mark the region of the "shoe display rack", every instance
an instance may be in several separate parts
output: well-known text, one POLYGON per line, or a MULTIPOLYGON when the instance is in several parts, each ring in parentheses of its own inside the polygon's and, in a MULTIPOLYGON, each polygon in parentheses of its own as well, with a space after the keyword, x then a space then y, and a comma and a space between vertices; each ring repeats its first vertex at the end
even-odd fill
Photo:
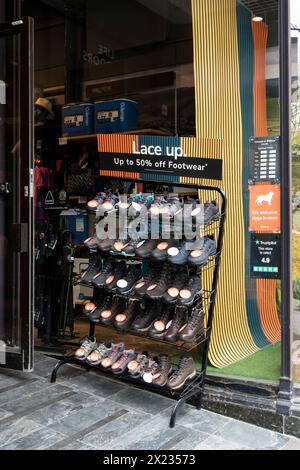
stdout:
MULTIPOLYGON (((169 358, 173 375, 169 381, 158 382, 154 380, 149 383, 133 376, 126 367, 117 373, 99 364, 93 366, 90 361, 83 360, 74 354, 59 361, 52 372, 51 382, 55 382, 58 370, 65 364, 78 364, 88 371, 94 368, 119 380, 125 380, 141 388, 170 396, 177 400, 171 415, 170 426, 175 427, 177 410, 188 400, 192 400, 200 410, 202 405, 203 391, 208 360, 208 356, 217 291, 226 213, 226 197, 222 189, 212 186, 172 183, 174 187, 188 188, 206 196, 210 193, 218 202, 219 211, 206 224, 195 228, 200 231, 202 239, 215 240, 215 248, 213 252, 208 252, 207 258, 198 265, 189 260, 174 264, 168 259, 155 259, 151 252, 151 266, 162 278, 162 283, 172 279, 178 279, 178 290, 182 287, 187 279, 193 283, 198 278, 201 288, 196 289, 191 301, 174 299, 168 294, 159 295, 159 279, 154 285, 154 292, 158 288, 158 294, 150 299, 152 285, 147 296, 138 292, 139 282, 135 282, 140 278, 145 279, 150 262, 139 254, 138 243, 132 244, 127 251, 103 250, 96 244, 87 245, 90 251, 91 258, 90 263, 92 272, 97 263, 107 267, 110 263, 118 265, 119 272, 133 273, 134 285, 127 287, 121 283, 110 289, 108 284, 104 282, 97 283, 97 275, 93 277, 93 282, 86 282, 84 276, 76 280, 94 287, 94 295, 91 303, 96 304, 101 299, 103 316, 95 309, 90 308, 90 303, 85 303, 86 315, 90 321, 89 337, 94 338, 97 325, 107 328, 109 338, 109 330, 116 329, 124 338, 125 345, 128 337, 142 337, 150 345, 156 343, 156 351, 161 346, 162 351, 166 345, 174 351, 169 358), (190 367, 196 358, 199 368, 189 374, 181 388, 171 385, 178 382, 178 376, 185 367, 190 367), (153 327, 133 321, 140 318, 147 308, 152 319, 157 320, 162 329, 161 333, 153 327), (105 317, 107 298, 112 298, 115 307, 113 318, 105 317), (155 304, 161 313, 160 317, 155 316, 155 304), (188 319, 184 327, 180 328, 184 317, 188 319), (182 357, 178 366, 178 356, 182 357), (173 322, 173 330, 169 329, 173 322), (128 315, 123 315, 125 309, 128 315), (140 269, 141 275, 137 274, 140 269), (190 329, 185 328, 188 324, 190 329), (168 327, 166 334, 166 323, 168 327)), ((147 181, 147 185, 158 181, 147 181)), ((159 219, 161 224, 164 219, 159 219)), ((119 280, 123 275, 119 274, 119 280)))

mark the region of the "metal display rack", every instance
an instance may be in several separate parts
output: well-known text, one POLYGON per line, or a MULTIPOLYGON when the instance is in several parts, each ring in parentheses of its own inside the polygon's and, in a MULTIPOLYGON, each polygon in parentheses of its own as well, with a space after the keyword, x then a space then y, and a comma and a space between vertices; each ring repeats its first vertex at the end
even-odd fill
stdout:
MULTIPOLYGON (((147 384, 141 380, 131 378, 129 374, 125 374, 120 377, 115 377, 112 372, 107 371, 99 366, 93 366, 87 363, 83 363, 74 356, 67 357, 58 362, 52 372, 51 379, 52 383, 56 381, 58 370, 65 364, 77 364, 84 368, 88 371, 92 369, 96 369, 118 380, 125 380, 138 387, 158 393, 170 396, 177 400, 172 412, 170 422, 170 427, 175 427, 177 411, 187 400, 192 399, 197 404, 197 408, 201 410, 202 404, 203 392, 208 360, 208 355, 212 330, 216 296, 217 292, 220 264, 223 241, 227 201, 224 191, 218 187, 174 182, 172 185, 196 190, 213 192, 220 197, 220 213, 219 217, 208 225, 202 227, 203 231, 202 236, 210 234, 214 235, 217 241, 217 249, 215 257, 210 257, 207 264, 199 268, 199 272, 202 277, 207 275, 208 282, 210 283, 210 289, 203 290, 201 295, 197 297, 189 308, 189 312, 193 309, 199 309, 199 313, 204 311, 204 327, 195 338, 194 343, 185 343, 181 341, 174 343, 167 342, 162 339, 156 339, 151 337, 146 334, 133 331, 129 329, 121 332, 124 336, 128 335, 133 336, 142 336, 147 338, 147 341, 159 343, 174 347, 177 352, 174 356, 178 355, 178 351, 182 351, 186 354, 191 352, 199 354, 201 366, 197 372, 195 378, 185 383, 181 390, 171 390, 153 385, 147 384)), ((89 335, 94 336, 97 323, 90 322, 90 330, 89 335)), ((105 326, 100 323, 101 327, 109 329, 115 328, 112 326, 105 326)), ((144 183, 157 183, 157 181, 147 181, 144 183)), ((130 256, 129 259, 137 259, 139 258, 130 256)), ((126 297, 134 298, 128 293, 126 297)))

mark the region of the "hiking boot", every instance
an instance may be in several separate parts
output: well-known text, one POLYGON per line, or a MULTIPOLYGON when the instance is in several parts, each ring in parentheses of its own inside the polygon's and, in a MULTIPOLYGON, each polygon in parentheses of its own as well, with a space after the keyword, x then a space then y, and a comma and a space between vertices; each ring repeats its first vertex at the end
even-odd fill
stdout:
POLYGON ((111 305, 106 308, 107 309, 102 309, 100 316, 101 318, 101 323, 106 326, 110 326, 113 325, 114 321, 116 315, 123 313, 126 308, 126 304, 125 299, 117 296, 113 298, 111 305))
POLYGON ((111 292, 116 290, 117 288, 117 282, 125 276, 127 271, 127 267, 125 261, 121 261, 117 263, 116 264, 113 271, 114 272, 111 272, 105 281, 105 286, 107 290, 111 292))
POLYGON ((192 275, 194 276, 191 276, 187 283, 183 286, 179 293, 178 301, 181 305, 185 305, 187 306, 192 305, 195 299, 195 297, 202 294, 202 286, 201 277, 197 275, 192 275))
POLYGON ((164 300, 168 302, 169 303, 173 303, 177 301, 180 291, 183 287, 183 286, 187 284, 188 280, 188 276, 187 272, 182 271, 177 274, 176 275, 175 279, 171 282, 167 290, 164 294, 163 296, 164 300))
POLYGON ((132 323, 140 312, 140 305, 138 301, 129 301, 127 308, 124 312, 117 314, 114 319, 114 325, 116 329, 121 330, 129 329, 132 323))
POLYGON ((104 262, 102 269, 98 270, 98 271, 94 277, 93 276, 92 282, 95 287, 104 287, 105 285, 106 280, 111 274, 112 276, 116 265, 114 260, 110 258, 104 262))
POLYGON ((134 264, 130 266, 129 267, 125 276, 117 282, 117 286, 119 294, 126 294, 130 292, 135 284, 139 281, 142 277, 141 265, 134 264))
POLYGON ((168 381, 168 377, 172 370, 172 366, 169 359, 169 356, 165 355, 161 355, 159 356, 158 357, 158 363, 159 367, 156 375, 153 379, 152 383, 160 387, 164 387, 167 383, 168 381))
POLYGON ((138 283, 134 285, 134 290, 135 294, 139 297, 143 297, 146 293, 147 289, 154 281, 158 279, 161 271, 161 265, 156 263, 152 263, 154 264, 151 264, 147 273, 138 283))
POLYGON ((141 310, 138 316, 137 316, 132 324, 131 329, 137 332, 147 332, 151 327, 155 319, 159 317, 162 306, 161 302, 159 302, 153 301, 148 307, 143 310, 141 310))
POLYGON ((188 316, 188 312, 186 308, 181 308, 177 307, 175 310, 175 314, 171 324, 168 328, 163 339, 170 342, 176 342, 178 333, 182 327, 184 327, 187 323, 188 316))
POLYGON ((146 295, 148 295, 151 299, 155 299, 159 298, 166 292, 174 277, 174 268, 168 264, 164 264, 162 269, 161 274, 158 280, 153 282, 146 290, 146 295))
POLYGON ((101 321, 101 314, 103 310, 105 310, 111 306, 112 302, 112 296, 109 294, 108 294, 98 303, 94 309, 88 316, 89 320, 93 322, 98 323, 101 321))
POLYGON ((187 323, 184 327, 180 329, 177 338, 178 340, 183 341, 187 343, 191 343, 195 341, 197 337, 203 334, 204 330, 204 317, 205 315, 202 309, 199 311, 198 307, 192 310, 192 311, 187 323))
POLYGON ((161 314, 153 323, 153 324, 149 330, 149 336, 150 336, 156 339, 163 339, 168 328, 174 313, 174 309, 170 305, 166 305, 163 309, 161 314))
POLYGON ((96 255, 95 255, 90 258, 89 264, 87 269, 81 276, 80 283, 83 284, 90 286, 92 282, 94 276, 101 270, 102 266, 102 260, 100 256, 96 255))
POLYGON ((193 265, 200 266, 201 266, 207 263, 210 256, 215 256, 217 247, 216 246, 216 242, 214 238, 215 237, 204 237, 201 241, 201 247, 197 248, 192 251, 191 252, 188 258, 188 262, 193 265))
POLYGON ((196 375, 196 370, 194 361, 192 357, 183 356, 180 361, 177 370, 174 371, 168 380, 167 385, 171 390, 175 390, 179 389, 183 387, 187 380, 194 378, 196 375))

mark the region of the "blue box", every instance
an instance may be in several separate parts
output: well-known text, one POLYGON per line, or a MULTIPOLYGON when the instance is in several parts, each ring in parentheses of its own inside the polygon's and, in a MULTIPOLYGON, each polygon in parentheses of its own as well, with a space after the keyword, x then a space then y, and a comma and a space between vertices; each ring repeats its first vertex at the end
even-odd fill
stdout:
POLYGON ((116 99, 116 100, 96 102, 95 105, 95 133, 106 133, 123 132, 138 129, 138 104, 134 101, 126 99, 116 99))
POLYGON ((72 242, 77 244, 81 244, 89 237, 88 222, 88 216, 87 211, 81 210, 72 209, 68 210, 62 211, 60 215, 63 228, 70 231, 72 238, 72 242))
POLYGON ((89 103, 83 103, 81 104, 75 104, 64 106, 62 109, 62 136, 70 136, 92 134, 94 133, 94 105, 89 103))

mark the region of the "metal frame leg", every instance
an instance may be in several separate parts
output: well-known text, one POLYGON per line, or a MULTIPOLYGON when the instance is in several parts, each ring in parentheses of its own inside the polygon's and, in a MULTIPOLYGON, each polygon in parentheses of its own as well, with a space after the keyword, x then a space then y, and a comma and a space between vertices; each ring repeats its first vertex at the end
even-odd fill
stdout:
POLYGON ((51 383, 55 383, 57 378, 57 373, 58 371, 63 365, 68 364, 77 364, 81 366, 81 367, 85 367, 85 368, 88 373, 91 369, 91 367, 89 364, 83 363, 82 363, 74 358, 66 358, 59 361, 54 368, 51 374, 51 380, 50 378, 51 383))

